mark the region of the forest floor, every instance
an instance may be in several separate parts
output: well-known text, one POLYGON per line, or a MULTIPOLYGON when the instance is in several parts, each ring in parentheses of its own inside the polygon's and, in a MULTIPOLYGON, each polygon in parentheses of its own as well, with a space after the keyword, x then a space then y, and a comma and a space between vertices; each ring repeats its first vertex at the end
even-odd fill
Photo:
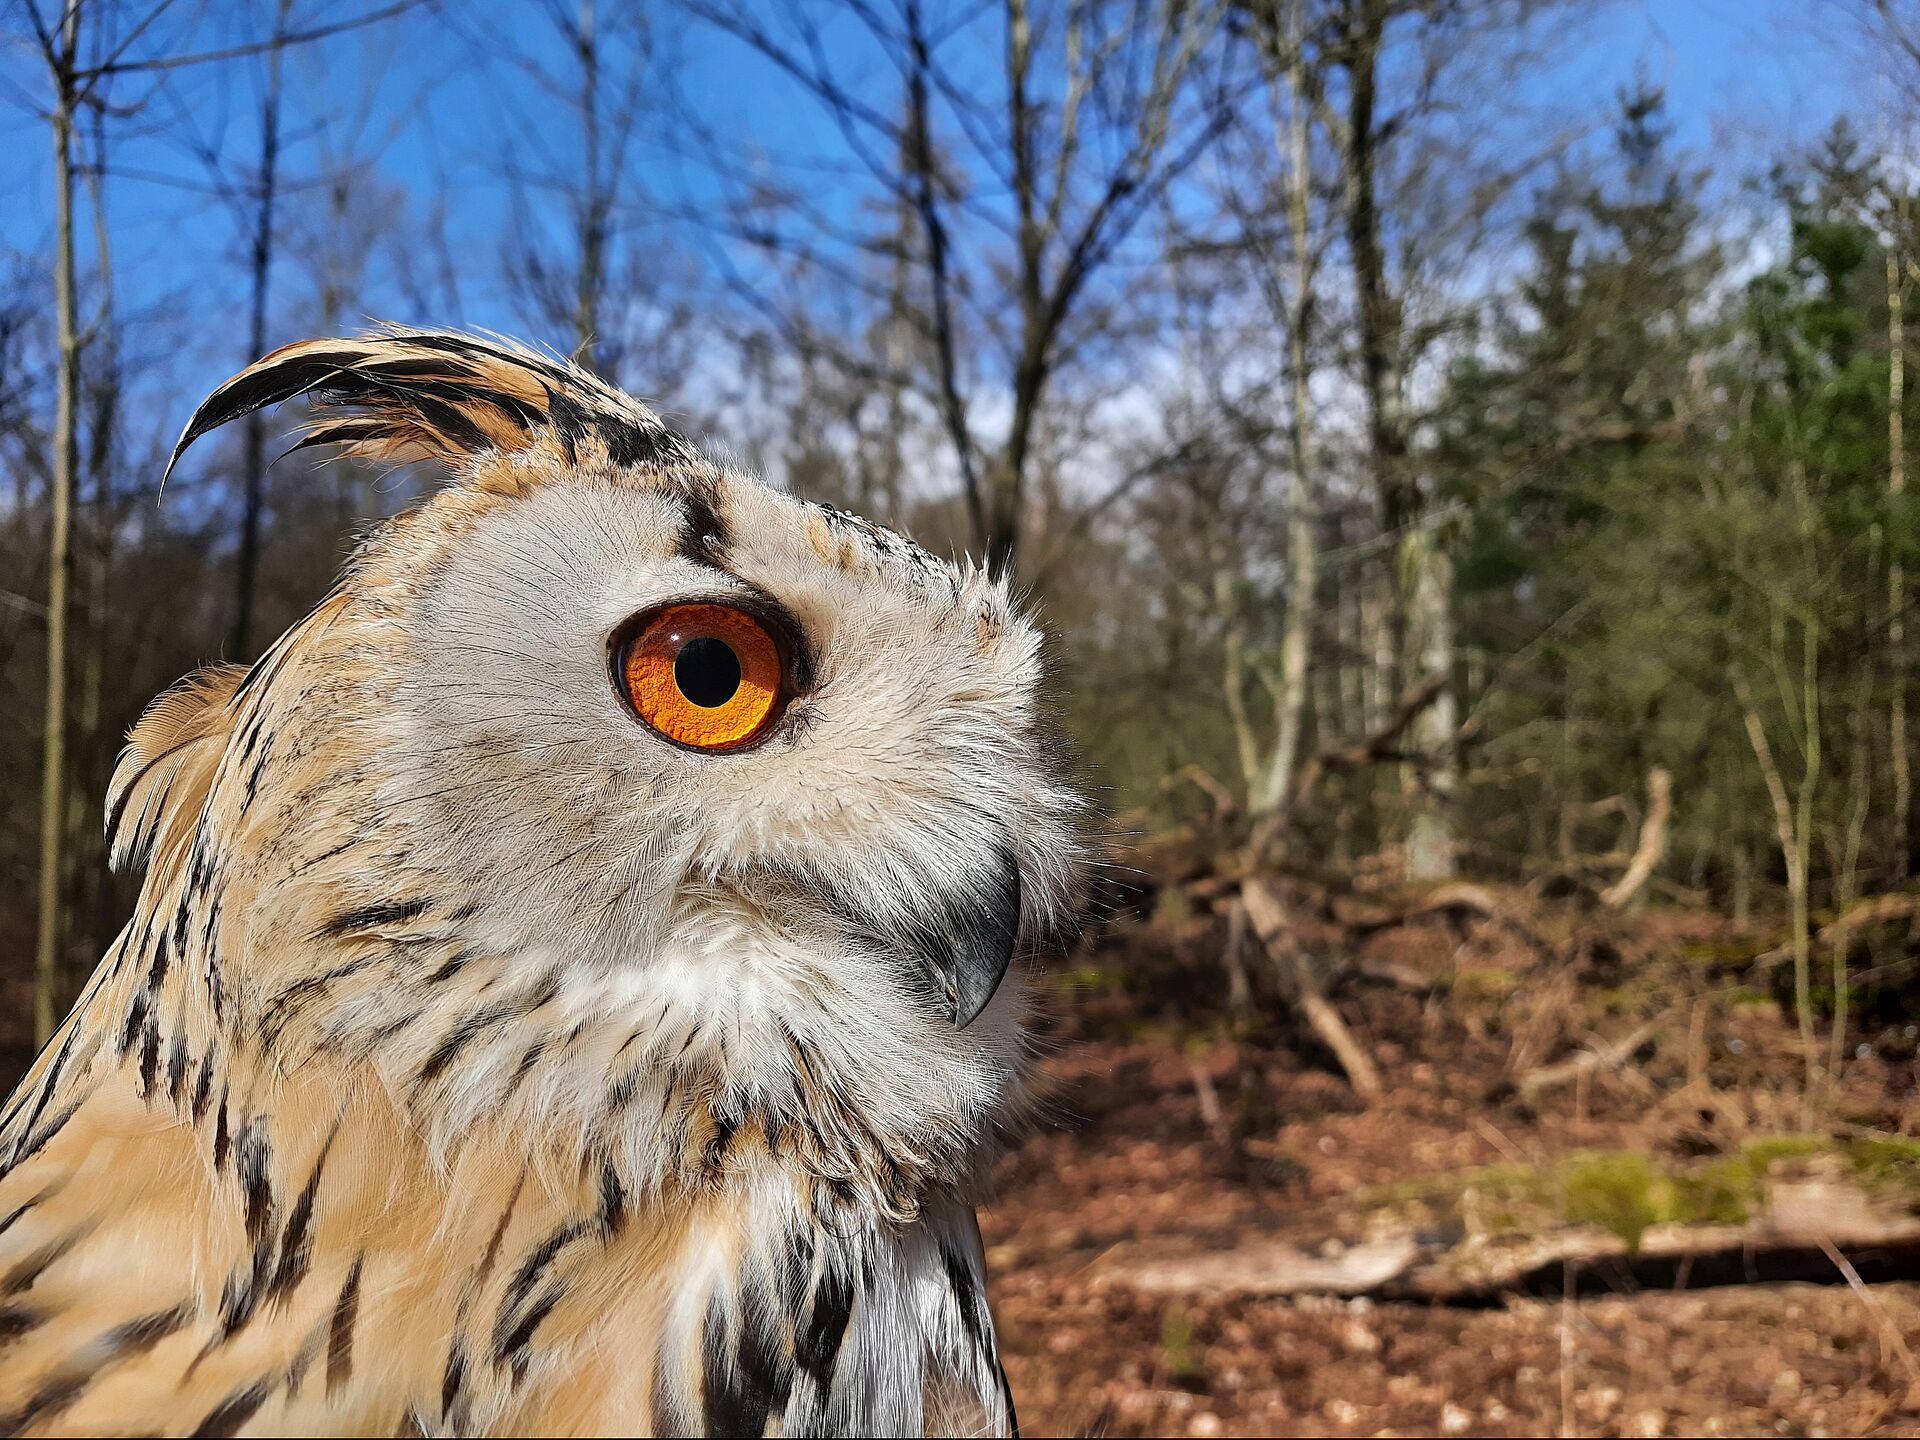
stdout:
POLYGON ((1004 1163, 983 1226, 1009 1376, 1029 1435, 1920 1434, 1920 1246, 1851 1253, 1867 1283, 1852 1287, 1819 1250, 1778 1263, 1748 1242, 1733 1277, 1789 1275, 1793 1283, 1748 1283, 1688 1261, 1649 1284, 1623 1263, 1582 1272, 1574 1297, 1534 1283, 1441 1297, 1292 1293, 1235 1272, 1260 1246, 1338 1264, 1395 1227, 1439 1244, 1541 1233, 1611 1237, 1616 1252, 1749 1221, 1799 1180, 1871 1191, 1881 1214, 1920 1217, 1920 1118, 1907 932, 1879 936, 1876 964, 1854 970, 1845 1069, 1812 1116, 1804 1112, 1790 973, 1750 963, 1774 938, 1692 911, 1625 917, 1530 902, 1525 925, 1440 913, 1355 938, 1326 899, 1290 901, 1308 949, 1347 946, 1329 993, 1380 1069, 1385 1093, 1362 1106, 1333 1059, 1259 982, 1238 1019, 1227 1014, 1221 922, 1181 910, 1113 928, 1048 975, 1049 1033, 1038 1128, 1004 1163), (1619 1062, 1527 1096, 1514 1083, 1571 1054, 1644 1035, 1619 1062))

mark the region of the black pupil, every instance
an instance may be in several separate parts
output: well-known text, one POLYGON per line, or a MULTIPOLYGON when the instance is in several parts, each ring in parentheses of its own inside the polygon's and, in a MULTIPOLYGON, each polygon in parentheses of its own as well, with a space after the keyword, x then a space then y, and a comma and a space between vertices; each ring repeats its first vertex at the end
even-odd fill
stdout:
POLYGON ((716 708, 729 702, 740 688, 741 665, 733 649, 720 639, 702 635, 691 640, 679 651, 674 663, 674 675, 678 689, 690 703, 705 708, 716 708))

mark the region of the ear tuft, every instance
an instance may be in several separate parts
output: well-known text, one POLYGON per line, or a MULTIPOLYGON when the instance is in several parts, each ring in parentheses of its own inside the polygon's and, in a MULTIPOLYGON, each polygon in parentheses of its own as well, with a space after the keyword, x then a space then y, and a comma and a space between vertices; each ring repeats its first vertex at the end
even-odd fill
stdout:
POLYGON ((193 441, 228 422, 297 396, 309 396, 320 414, 295 449, 339 444, 347 454, 381 460, 432 458, 456 463, 487 452, 514 453, 545 445, 567 464, 680 465, 698 461, 698 451, 641 404, 578 368, 514 344, 457 333, 387 327, 360 338, 303 340, 274 351, 218 387, 193 414, 171 454, 161 485, 193 441))

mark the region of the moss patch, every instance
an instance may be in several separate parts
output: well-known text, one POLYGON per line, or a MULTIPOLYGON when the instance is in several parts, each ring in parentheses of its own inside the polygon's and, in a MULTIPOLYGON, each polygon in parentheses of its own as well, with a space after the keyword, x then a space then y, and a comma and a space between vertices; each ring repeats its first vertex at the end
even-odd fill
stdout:
POLYGON ((1696 1164, 1669 1166, 1638 1151, 1579 1151, 1538 1167, 1504 1164, 1399 1182, 1354 1195, 1353 1202, 1361 1211, 1399 1211, 1441 1226, 1457 1225, 1481 1234, 1532 1234, 1561 1225, 1591 1225, 1618 1236, 1630 1250, 1637 1250, 1649 1228, 1661 1224, 1743 1225, 1763 1208, 1768 1180, 1775 1167, 1822 1156, 1837 1156, 1860 1184, 1882 1189, 1897 1187, 1920 1191, 1920 1139, 1889 1137, 1839 1142, 1819 1135, 1789 1134, 1753 1139, 1734 1153, 1696 1164))
POLYGON ((1864 1183, 1872 1185, 1920 1185, 1920 1140, 1903 1137, 1857 1139, 1846 1145, 1843 1153, 1855 1175, 1864 1183))

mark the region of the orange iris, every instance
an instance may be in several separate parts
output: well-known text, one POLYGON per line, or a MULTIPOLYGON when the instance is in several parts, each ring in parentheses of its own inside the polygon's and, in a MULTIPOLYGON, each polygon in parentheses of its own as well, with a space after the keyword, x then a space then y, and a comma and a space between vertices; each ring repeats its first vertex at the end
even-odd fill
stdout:
POLYGON ((757 738, 775 716, 782 696, 784 665, 780 645, 759 620, 742 610, 710 602, 671 605, 649 617, 628 640, 616 667, 637 716, 662 735, 689 748, 708 750, 734 749, 757 738))

